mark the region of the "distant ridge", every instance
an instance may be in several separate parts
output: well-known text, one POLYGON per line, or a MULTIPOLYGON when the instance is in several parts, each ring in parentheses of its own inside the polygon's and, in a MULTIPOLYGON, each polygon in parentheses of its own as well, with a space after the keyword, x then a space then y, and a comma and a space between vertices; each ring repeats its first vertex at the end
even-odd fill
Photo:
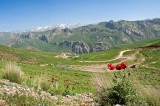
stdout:
POLYGON ((73 28, 77 28, 83 26, 83 24, 54 24, 56 25, 48 26, 39 26, 35 27, 25 30, 18 30, 15 32, 39 32, 44 31, 51 30, 55 28, 65 29, 66 28, 72 29, 73 28))

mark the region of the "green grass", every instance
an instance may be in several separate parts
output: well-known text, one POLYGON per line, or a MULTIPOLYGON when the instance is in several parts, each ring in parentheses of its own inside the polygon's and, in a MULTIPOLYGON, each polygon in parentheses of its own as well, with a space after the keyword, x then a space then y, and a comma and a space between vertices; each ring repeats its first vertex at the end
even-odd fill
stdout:
POLYGON ((123 53, 123 56, 129 56, 135 53, 137 51, 133 50, 132 51, 128 51, 123 53))
POLYGON ((123 50, 124 49, 114 49, 112 50, 105 51, 90 53, 81 55, 78 57, 72 59, 74 60, 78 60, 81 61, 79 60, 84 61, 102 61, 112 59, 116 57, 117 55, 118 57, 119 52, 123 50))
POLYGON ((160 49, 155 49, 157 48, 153 49, 149 49, 139 51, 145 56, 146 56, 146 60, 141 64, 148 65, 149 67, 153 67, 160 68, 160 49))

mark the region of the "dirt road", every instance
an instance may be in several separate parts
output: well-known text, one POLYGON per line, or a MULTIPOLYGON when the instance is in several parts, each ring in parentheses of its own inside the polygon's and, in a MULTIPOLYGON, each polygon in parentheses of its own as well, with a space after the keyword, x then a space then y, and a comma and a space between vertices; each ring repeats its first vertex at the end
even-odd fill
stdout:
POLYGON ((133 51, 131 50, 123 50, 125 51, 121 51, 117 57, 113 59, 102 61, 78 61, 81 62, 107 62, 116 60, 120 58, 123 58, 121 57, 125 58, 129 58, 127 57, 123 57, 123 54, 123 53, 129 51, 133 51))
MULTIPOLYGON (((75 69, 83 71, 96 72, 111 72, 111 71, 110 69, 109 71, 107 64, 93 64, 95 65, 84 66, 76 67, 75 69)), ((131 60, 135 58, 135 54, 125 57, 123 57, 123 53, 129 51, 133 51, 131 50, 124 50, 123 52, 122 50, 116 58, 104 61, 78 61, 81 62, 98 62, 96 63, 101 62, 106 62, 113 61, 119 59, 124 59, 123 62, 124 61, 131 60)), ((114 66, 121 63, 122 61, 121 62, 115 63, 113 64, 114 66)), ((112 71, 116 71, 117 70, 112 70, 112 71)))

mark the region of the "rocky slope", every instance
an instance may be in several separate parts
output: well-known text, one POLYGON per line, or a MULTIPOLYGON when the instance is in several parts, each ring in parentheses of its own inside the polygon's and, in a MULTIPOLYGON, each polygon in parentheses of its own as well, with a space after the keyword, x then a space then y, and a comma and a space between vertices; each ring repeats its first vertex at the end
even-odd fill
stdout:
POLYGON ((0 105, 10 106, 8 105, 7 105, 6 101, 7 101, 6 99, 10 97, 11 98, 13 96, 20 95, 24 95, 31 96, 35 98, 41 98, 43 100, 48 99, 46 100, 53 102, 54 104, 52 105, 58 105, 56 106, 61 105, 59 106, 64 105, 75 105, 79 106, 77 105, 84 106, 82 105, 89 106, 87 105, 93 106, 97 105, 98 106, 98 102, 97 104, 93 98, 93 94, 92 93, 88 93, 87 95, 87 93, 77 94, 75 96, 69 95, 64 96, 56 95, 53 96, 49 93, 45 91, 35 90, 37 89, 26 87, 28 86, 23 86, 16 83, 11 82, 8 80, 4 79, 0 79, 0 83, 3 85, 0 85, 0 95, 3 96, 3 99, 0 98, 0 105), (62 99, 59 99, 60 98, 62 99))
MULTIPOLYGON (((42 32, 32 32, 18 33, 16 38, 17 38, 16 40, 14 40, 8 43, 7 42, 8 46, 15 47, 24 47, 23 44, 27 41, 35 40, 39 41, 43 41, 46 45, 50 45, 50 47, 58 47, 56 48, 65 47, 70 48, 72 52, 78 54, 82 54, 91 52, 95 52, 107 50, 116 45, 123 44, 125 44, 135 42, 141 40, 153 38, 160 38, 160 18, 156 18, 151 20, 133 21, 127 21, 123 20, 116 22, 112 20, 108 22, 102 22, 95 25, 89 25, 76 28, 72 29, 66 28, 65 29, 55 28, 54 29, 42 32), (19 42, 18 38, 21 42, 19 42)), ((26 45, 35 48, 40 44, 38 44, 35 46, 31 44, 28 44, 26 45)))

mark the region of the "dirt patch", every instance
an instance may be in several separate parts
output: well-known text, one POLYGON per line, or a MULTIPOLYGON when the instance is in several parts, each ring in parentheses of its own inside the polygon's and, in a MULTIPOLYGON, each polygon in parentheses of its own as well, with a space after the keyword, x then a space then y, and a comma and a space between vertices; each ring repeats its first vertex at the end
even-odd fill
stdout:
POLYGON ((56 56, 54 57, 61 58, 65 58, 66 59, 72 55, 69 53, 60 53, 62 54, 56 56))

